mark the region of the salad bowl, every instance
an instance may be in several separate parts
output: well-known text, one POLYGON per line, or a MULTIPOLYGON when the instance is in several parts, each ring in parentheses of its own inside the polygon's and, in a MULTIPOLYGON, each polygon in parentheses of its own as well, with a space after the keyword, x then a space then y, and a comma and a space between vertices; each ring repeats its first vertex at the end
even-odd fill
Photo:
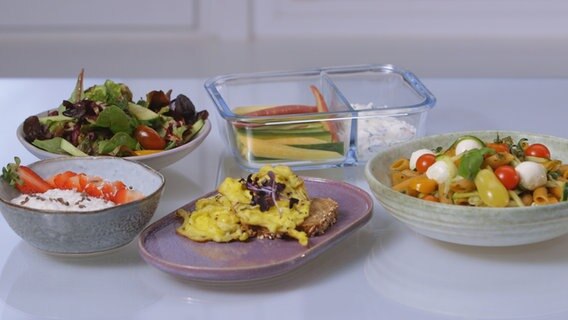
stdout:
POLYGON ((89 211, 59 211, 52 209, 38 209, 29 207, 24 204, 14 203, 11 200, 19 196, 20 192, 2 179, 0 183, 0 210, 4 218, 13 231, 29 244, 47 253, 70 255, 84 255, 104 252, 121 247, 131 242, 151 220, 158 206, 165 184, 165 179, 159 172, 141 163, 114 157, 62 157, 37 161, 27 166, 40 176, 45 178, 68 170, 102 178, 108 181, 118 180, 142 193, 145 197, 131 202, 104 208, 95 208, 89 211))
POLYGON ((452 243, 481 246, 508 246, 528 244, 548 240, 568 233, 568 201, 562 201, 551 205, 500 208, 464 206, 427 201, 393 190, 389 170, 390 164, 402 157, 408 158, 413 151, 426 148, 431 149, 450 145, 459 138, 467 135, 477 137, 484 141, 491 141, 498 135, 502 137, 510 136, 515 141, 525 137, 532 143, 542 143, 548 147, 553 158, 564 162, 568 161, 567 139, 538 134, 494 130, 492 131, 460 132, 430 136, 407 142, 387 149, 376 154, 365 166, 365 176, 371 190, 386 211, 413 230, 428 237, 452 243))
POLYGON ((17 137, 26 149, 39 158, 43 159, 66 156, 116 156, 142 162, 156 169, 168 166, 181 159, 200 145, 209 133, 211 128, 207 110, 197 110, 190 98, 180 93, 172 97, 172 90, 153 90, 137 101, 133 100, 134 94, 126 84, 107 80, 102 83, 87 87, 84 78, 84 70, 81 70, 71 94, 58 105, 45 112, 27 117, 17 129, 17 137))
MULTIPOLYGON (((121 157, 125 159, 140 162, 154 169, 159 170, 171 165, 185 157, 201 145, 211 131, 211 124, 210 120, 205 120, 204 124, 200 131, 196 134, 192 140, 178 147, 171 149, 145 155, 121 157)), ((24 138, 23 123, 18 126, 16 133, 17 138, 24 147, 27 150, 39 159, 47 159, 61 157, 64 155, 47 151, 39 148, 35 146, 24 138)), ((36 116, 45 116, 47 113, 43 113, 36 116)))

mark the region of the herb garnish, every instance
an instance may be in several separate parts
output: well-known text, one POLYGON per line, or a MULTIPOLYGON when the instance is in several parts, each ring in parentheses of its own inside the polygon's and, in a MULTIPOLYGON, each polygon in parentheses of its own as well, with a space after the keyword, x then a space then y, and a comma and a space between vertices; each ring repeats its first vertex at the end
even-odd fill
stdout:
POLYGON ((528 145, 528 139, 526 138, 521 138, 518 142, 517 144, 512 144, 510 147, 511 153, 521 161, 523 161, 525 157, 524 150, 528 145))
POLYGON ((493 154, 496 152, 489 148, 485 147, 480 149, 472 149, 467 151, 462 155, 460 163, 458 169, 458 175, 459 175, 469 180, 473 180, 477 174, 480 170, 483 163, 484 157, 487 154, 493 154))
MULTIPOLYGON (((247 180, 241 179, 240 181, 245 187, 246 189, 250 191, 252 196, 251 205, 258 205, 261 212, 268 211, 271 207, 276 206, 280 212, 281 211, 276 202, 281 199, 282 193, 286 187, 284 183, 277 182, 273 171, 267 171, 268 179, 261 181, 259 177, 253 178, 253 174, 248 175, 247 180)), ((290 208, 295 204, 299 202, 299 200, 294 198, 290 198, 290 208)))

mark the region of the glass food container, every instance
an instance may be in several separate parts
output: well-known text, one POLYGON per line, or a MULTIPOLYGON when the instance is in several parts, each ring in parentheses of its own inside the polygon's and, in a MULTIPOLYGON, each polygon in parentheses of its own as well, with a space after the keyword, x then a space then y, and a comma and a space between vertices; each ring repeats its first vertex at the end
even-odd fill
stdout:
POLYGON ((299 169, 312 169, 360 164, 367 161, 375 152, 390 145, 425 135, 426 114, 435 104, 435 98, 412 73, 392 65, 361 65, 357 66, 332 67, 293 71, 222 75, 205 81, 205 88, 215 104, 220 115, 224 120, 223 133, 238 164, 248 170, 255 170, 267 164, 276 165, 286 165, 299 169))

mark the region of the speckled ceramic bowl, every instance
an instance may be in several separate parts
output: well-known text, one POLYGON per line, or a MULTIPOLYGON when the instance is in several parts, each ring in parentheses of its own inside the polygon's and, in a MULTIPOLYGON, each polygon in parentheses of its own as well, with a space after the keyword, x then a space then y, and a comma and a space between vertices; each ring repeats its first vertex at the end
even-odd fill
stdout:
POLYGON ((9 201, 20 194, 17 190, 2 180, 0 187, 0 209, 6 221, 19 236, 33 246, 49 253, 66 254, 88 254, 101 252, 117 248, 127 244, 133 240, 151 219, 158 205, 165 183, 164 177, 157 171, 141 163, 113 157, 87 157, 81 158, 67 157, 37 161, 29 166, 41 176, 46 177, 68 170, 99 176, 110 181, 119 180, 145 194, 145 198, 121 205, 99 210, 84 212, 70 211, 66 212, 56 211, 44 211, 13 204, 9 201))
MULTIPOLYGON (((182 146, 156 153, 146 155, 125 157, 124 159, 132 160, 141 162, 157 170, 159 170, 173 164, 186 156, 198 147, 205 139, 211 131, 211 120, 206 120, 203 127, 192 140, 182 146)), ((31 153, 39 159, 46 159, 62 157, 63 155, 46 151, 37 147, 25 140, 23 132, 23 123, 17 127, 16 135, 20 143, 31 153)), ((43 116, 47 113, 42 113, 37 116, 43 116)))
POLYGON ((436 203, 418 199, 392 190, 389 174, 389 165, 399 157, 409 157, 413 151, 423 148, 447 147, 461 135, 474 135, 485 141, 492 141, 498 133, 500 137, 512 136, 515 141, 523 137, 528 138, 530 143, 542 143, 548 146, 553 158, 568 162, 568 140, 544 135, 515 132, 497 131, 480 131, 478 132, 462 132, 431 136, 401 144, 376 154, 367 164, 365 170, 366 179, 375 196, 387 211, 415 231, 429 237, 453 243, 483 246, 508 246, 534 243, 554 238, 568 233, 568 202, 545 206, 516 208, 486 208, 468 207, 436 203))

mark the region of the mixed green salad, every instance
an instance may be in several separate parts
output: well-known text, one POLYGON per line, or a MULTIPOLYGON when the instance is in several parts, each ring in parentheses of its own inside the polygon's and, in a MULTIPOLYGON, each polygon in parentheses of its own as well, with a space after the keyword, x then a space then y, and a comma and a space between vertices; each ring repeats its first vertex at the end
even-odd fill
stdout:
POLYGON ((146 94, 146 99, 141 99, 136 102, 132 101, 132 91, 124 84, 107 80, 102 84, 83 89, 84 70, 81 70, 70 98, 64 101, 57 109, 49 111, 45 117, 31 116, 24 121, 23 128, 24 138, 35 146, 46 151, 59 154, 78 156, 95 155, 128 156, 145 155, 175 148, 191 141, 201 129, 209 116, 206 110, 197 112, 194 105, 189 98, 181 93, 172 99, 170 90, 166 92, 154 90, 146 94))

